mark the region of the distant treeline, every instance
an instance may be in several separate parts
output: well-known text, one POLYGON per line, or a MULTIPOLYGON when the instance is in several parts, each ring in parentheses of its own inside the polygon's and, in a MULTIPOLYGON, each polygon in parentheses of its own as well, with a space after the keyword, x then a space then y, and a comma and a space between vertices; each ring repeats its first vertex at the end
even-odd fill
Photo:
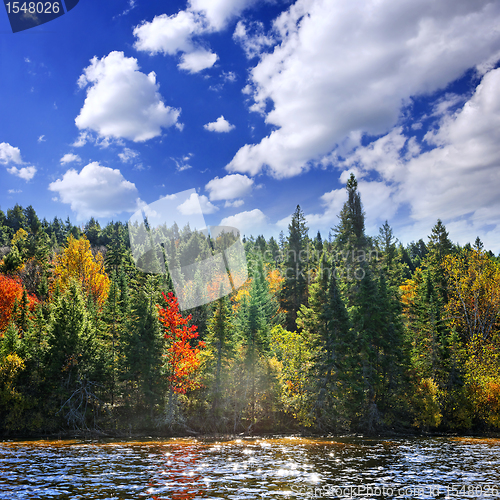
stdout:
MULTIPOLYGON (((365 234, 365 217, 356 180, 352 175, 347 184, 347 199, 327 239, 319 233, 310 238, 304 212, 297 206, 286 234, 266 240, 263 236, 243 238, 249 276, 244 285, 228 296, 190 310, 188 314, 181 312, 170 275, 141 272, 132 259, 127 224, 112 222, 103 227, 93 218, 81 228, 59 219, 40 221, 33 207, 17 206, 0 215, 0 431, 4 436, 53 433, 71 429, 96 429, 115 434, 156 430, 167 433, 219 433, 309 431, 318 433, 409 431, 488 431, 500 428, 500 259, 484 249, 479 238, 463 247, 452 243, 442 222, 438 220, 427 239, 402 246, 386 221, 374 238, 365 234)), ((204 261, 225 246, 224 234, 207 246, 201 235, 188 227, 176 228, 163 251, 160 246, 156 258, 168 251, 170 262, 204 261)), ((209 281, 194 272, 183 275, 183 288, 206 287, 205 293, 217 298, 220 275, 209 281)))

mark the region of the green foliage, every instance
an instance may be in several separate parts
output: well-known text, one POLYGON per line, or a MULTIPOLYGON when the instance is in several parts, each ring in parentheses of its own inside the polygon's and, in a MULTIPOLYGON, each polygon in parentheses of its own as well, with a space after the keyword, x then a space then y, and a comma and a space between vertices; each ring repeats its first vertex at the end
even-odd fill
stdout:
MULTIPOLYGON (((500 428, 500 378, 499 261, 477 238, 473 246, 455 247, 440 219, 432 229, 427 245, 422 238, 403 247, 386 220, 375 239, 365 235, 365 215, 356 179, 352 174, 347 183, 347 199, 340 213, 339 223, 325 240, 319 232, 311 241, 303 212, 297 205, 287 232, 276 239, 262 236, 243 238, 249 273, 248 281, 232 295, 192 309, 189 315, 166 308, 160 328, 158 305, 166 306, 161 293, 174 291, 170 274, 142 273, 132 260, 129 241, 138 229, 115 221, 103 227, 93 217, 84 227, 89 258, 101 252, 106 256, 99 272, 109 287, 99 305, 81 290, 90 284, 86 274, 77 282, 70 280, 75 271, 61 257, 67 238, 79 239, 83 232, 68 219, 39 220, 34 208, 17 206, 0 215, 1 272, 2 292, 2 334, 0 338, 0 433, 56 432, 65 429, 109 428, 121 433, 161 426, 162 431, 236 433, 308 429, 318 432, 382 432, 389 429, 487 430, 500 428), (199 333, 198 341, 185 336, 174 370, 172 360, 173 337, 165 338, 166 326, 175 324, 183 331, 199 333), (172 376, 185 380, 181 394, 174 394, 172 376), (205 347, 193 357, 186 356, 204 342, 205 347), (60 276, 69 277, 62 287, 60 276)), ((175 268, 201 261, 233 244, 236 236, 225 232, 215 240, 176 225, 150 232, 154 249, 138 265, 149 259, 150 271, 161 272, 164 258, 175 268), (165 245, 154 245, 157 236, 165 245)), ((217 284, 206 287, 200 274, 186 270, 179 278, 188 290, 217 295, 217 284)))
POLYGON ((308 279, 308 257, 307 253, 308 243, 308 230, 304 214, 298 204, 288 227, 289 232, 287 240, 283 250, 285 256, 283 268, 285 280, 283 284, 282 295, 282 307, 286 312, 285 326, 290 330, 295 329, 295 324, 297 316, 297 312, 302 304, 306 302, 308 279))

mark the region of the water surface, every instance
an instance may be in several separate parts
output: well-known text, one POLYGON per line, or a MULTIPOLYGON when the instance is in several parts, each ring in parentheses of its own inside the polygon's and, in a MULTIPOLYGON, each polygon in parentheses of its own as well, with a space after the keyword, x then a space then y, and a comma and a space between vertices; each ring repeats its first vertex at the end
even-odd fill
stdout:
POLYGON ((348 498, 380 499, 397 498, 479 498, 500 499, 500 440, 460 438, 363 439, 359 438, 313 439, 291 437, 267 439, 261 438, 228 441, 207 441, 192 439, 125 441, 48 441, 0 442, 0 499, 97 499, 118 500, 133 499, 178 500, 185 499, 348 498))

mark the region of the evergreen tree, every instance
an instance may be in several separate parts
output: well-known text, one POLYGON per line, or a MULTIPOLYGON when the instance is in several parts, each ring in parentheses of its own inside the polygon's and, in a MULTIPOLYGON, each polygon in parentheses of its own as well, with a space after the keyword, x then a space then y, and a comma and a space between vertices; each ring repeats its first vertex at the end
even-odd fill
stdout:
POLYGON ((313 414, 317 427, 324 431, 340 430, 344 427, 347 416, 345 412, 346 400, 350 391, 344 390, 352 376, 351 360, 353 345, 348 315, 339 291, 335 274, 335 269, 328 261, 324 253, 321 258, 321 263, 317 270, 316 277, 309 290, 309 306, 302 305, 298 313, 297 324, 302 330, 314 354, 313 365, 310 376, 311 389, 314 394, 313 414))
POLYGON ((215 359, 215 369, 212 393, 212 413, 214 420, 214 424, 217 425, 221 418, 223 409, 222 400, 224 391, 223 382, 225 377, 224 370, 230 360, 234 356, 235 350, 234 328, 231 307, 228 297, 222 297, 215 302, 215 306, 213 310, 213 314, 208 323, 208 327, 207 344, 215 359))
POLYGON ((284 268, 285 278, 282 290, 282 307, 286 312, 285 328, 289 330, 295 330, 296 324, 297 312, 302 304, 307 303, 308 270, 309 270, 307 250, 308 240, 308 229, 304 215, 298 204, 288 228, 289 232, 286 244, 286 255, 284 263, 284 268))
MULTIPOLYGON (((132 319, 129 331, 126 333, 124 346, 126 367, 125 378, 137 387, 136 398, 146 407, 151 424, 153 417, 155 405, 161 403, 164 386, 162 364, 163 366, 163 337, 158 319, 158 314, 156 305, 158 294, 154 277, 148 277, 144 285, 135 292, 132 301, 132 319)), ((134 392, 129 386, 128 396, 133 398, 134 392)))
POLYGON ((12 234, 17 233, 21 229, 28 230, 26 216, 23 209, 20 205, 16 204, 13 209, 8 209, 7 212, 6 224, 11 230, 12 234))
POLYGON ((101 227, 98 221, 97 222, 93 217, 85 224, 84 229, 84 233, 87 238, 92 246, 96 246, 100 244, 101 227))
POLYGON ((363 248, 366 244, 366 239, 364 231, 364 212, 362 206, 360 195, 357 189, 357 180, 352 172, 346 186, 348 198, 343 207, 339 216, 340 220, 339 224, 334 229, 338 243, 349 248, 363 248))
POLYGON ((48 375, 54 390, 54 394, 59 401, 59 413, 64 415, 68 424, 78 428, 87 427, 89 418, 91 414, 95 415, 99 406, 98 389, 105 379, 104 358, 98 344, 97 333, 94 328, 81 291, 77 283, 73 280, 67 290, 56 302, 50 328, 48 355, 48 375))

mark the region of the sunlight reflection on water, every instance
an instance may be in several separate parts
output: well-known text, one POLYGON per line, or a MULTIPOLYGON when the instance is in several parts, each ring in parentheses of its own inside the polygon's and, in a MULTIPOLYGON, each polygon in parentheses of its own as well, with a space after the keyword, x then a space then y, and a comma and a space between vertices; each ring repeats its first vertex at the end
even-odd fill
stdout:
POLYGON ((0 443, 0 499, 105 499, 110 500, 143 499, 159 500, 293 498, 346 498, 354 496, 366 498, 444 498, 448 492, 452 498, 483 498, 500 498, 493 487, 500 488, 500 439, 422 438, 383 440, 354 438, 316 439, 291 437, 267 439, 259 438, 220 442, 207 440, 183 439, 137 441, 32 441, 0 443), (385 494, 377 494, 376 487, 386 487, 385 494))

